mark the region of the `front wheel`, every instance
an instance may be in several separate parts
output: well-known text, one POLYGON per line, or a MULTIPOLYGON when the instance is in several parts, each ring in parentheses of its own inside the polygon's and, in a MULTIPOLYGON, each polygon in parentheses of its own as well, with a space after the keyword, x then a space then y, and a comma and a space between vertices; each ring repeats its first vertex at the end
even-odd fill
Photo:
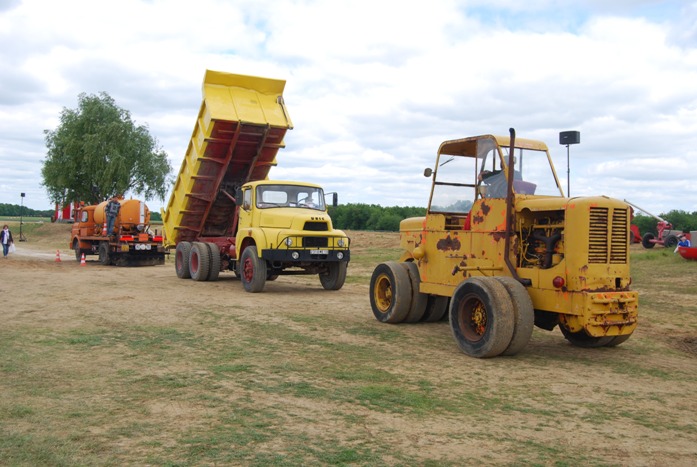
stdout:
POLYGON ((523 349, 527 344, 532 336, 534 325, 534 307, 531 298, 524 286, 518 281, 511 277, 503 276, 499 276, 494 278, 505 287, 510 297, 513 306, 514 314, 514 327, 513 336, 509 345, 500 355, 511 356, 515 355, 523 349))
POLYGON ((323 274, 319 274, 319 278, 322 285, 325 290, 338 290, 342 288, 345 282, 347 271, 347 262, 332 262, 328 264, 328 272, 323 274))
POLYGON ((267 273, 267 266, 265 260, 259 258, 256 246, 249 246, 243 250, 241 258, 241 280, 246 291, 252 293, 262 292, 266 281, 267 273))
POLYGON ((73 247, 76 259, 76 261, 80 262, 82 258, 81 253, 79 242, 76 240, 74 243, 73 247))
POLYGON ((393 324, 402 322, 410 311, 412 290, 410 280, 407 271, 400 263, 392 261, 388 261, 377 266, 373 272, 370 283, 370 297, 371 307, 375 317, 380 322, 393 324))
POLYGON ((472 277, 461 283, 455 290, 450 302, 450 323, 454 338, 462 351, 469 356, 480 358, 487 358, 497 356, 507 349, 512 339, 514 331, 514 311, 512 303, 506 288, 494 278, 472 277))

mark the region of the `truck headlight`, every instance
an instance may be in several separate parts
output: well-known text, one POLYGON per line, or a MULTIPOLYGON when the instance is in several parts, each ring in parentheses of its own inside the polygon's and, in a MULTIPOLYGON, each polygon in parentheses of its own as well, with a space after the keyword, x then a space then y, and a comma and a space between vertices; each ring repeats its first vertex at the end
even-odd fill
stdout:
POLYGON ((344 252, 338 252, 337 255, 337 259, 342 260, 344 256, 343 253, 344 252))
POLYGON ((287 239, 286 237, 285 243, 288 247, 292 246, 293 243, 292 238, 288 237, 287 239))
POLYGON ((293 251, 295 252, 292 252, 291 257, 295 260, 297 260, 299 257, 299 253, 297 251, 293 251))
POLYGON ((342 238, 340 238, 337 243, 339 247, 343 247, 342 248, 346 246, 346 243, 344 239, 342 238))

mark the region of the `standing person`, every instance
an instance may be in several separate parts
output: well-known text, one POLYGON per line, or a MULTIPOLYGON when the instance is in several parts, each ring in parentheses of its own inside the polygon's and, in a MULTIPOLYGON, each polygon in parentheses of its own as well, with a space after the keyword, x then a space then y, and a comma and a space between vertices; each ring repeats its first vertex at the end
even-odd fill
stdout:
POLYGON ((112 237, 115 220, 118 214, 121 206, 118 200, 118 196, 113 196, 110 200, 105 207, 105 212, 107 219, 107 235, 112 237))
POLYGON ((12 235, 9 229, 8 225, 5 224, 0 232, 0 242, 3 248, 3 257, 7 257, 9 251, 10 245, 14 244, 12 235))

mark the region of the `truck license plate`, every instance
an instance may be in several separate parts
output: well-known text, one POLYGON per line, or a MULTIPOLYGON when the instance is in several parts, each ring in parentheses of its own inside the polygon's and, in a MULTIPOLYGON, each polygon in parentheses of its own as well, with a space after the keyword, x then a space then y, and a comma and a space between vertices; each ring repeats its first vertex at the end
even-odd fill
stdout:
POLYGON ((310 251, 311 255, 326 255, 328 254, 328 250, 312 250, 310 251))

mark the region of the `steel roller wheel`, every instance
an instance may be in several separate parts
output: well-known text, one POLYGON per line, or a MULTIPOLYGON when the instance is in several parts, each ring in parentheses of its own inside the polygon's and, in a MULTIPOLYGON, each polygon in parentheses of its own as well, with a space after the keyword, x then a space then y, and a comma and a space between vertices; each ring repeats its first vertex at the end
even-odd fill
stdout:
POLYGON ((190 242, 183 241, 177 244, 175 252, 175 270, 178 277, 182 279, 187 279, 191 277, 189 266, 189 258, 192 246, 190 242))
POLYGON ((455 290, 450 303, 450 323, 454 338, 462 351, 471 357, 484 358, 495 357, 507 349, 513 336, 514 326, 514 311, 510 297, 505 287, 499 282, 493 278, 479 277, 472 277, 461 283, 455 290))
POLYGON ((335 262, 328 263, 328 272, 325 274, 319 274, 319 278, 322 285, 325 290, 338 290, 342 288, 345 282, 347 271, 347 262, 339 261, 335 262))
POLYGON ((574 346, 584 348, 595 348, 609 345, 616 336, 606 336, 598 337, 590 336, 583 330, 576 332, 572 332, 568 330, 562 325, 559 326, 565 338, 574 346))
POLYGON ((373 313, 377 320, 381 322, 395 324, 403 321, 409 312, 411 304, 411 283, 406 269, 398 262, 390 261, 378 265, 373 272, 370 284, 370 300, 373 313))
POLYGON ((221 262, 220 251, 217 245, 213 243, 205 243, 209 251, 209 257, 210 263, 208 281, 216 281, 218 280, 221 267, 221 262))
POLYGON ((421 320, 425 313, 428 300, 428 295, 420 292, 420 276, 418 266, 412 261, 399 263, 404 267, 408 274, 411 286, 411 301, 410 308, 407 315, 403 321, 409 323, 414 323, 421 320))
POLYGON ((514 327, 513 336, 509 345, 500 355, 509 356, 515 355, 525 347, 531 338, 534 326, 534 309, 532 301, 525 287, 519 282, 511 277, 502 276, 494 278, 505 287, 510 297, 513 306, 514 314, 514 327))
POLYGON ((604 345, 607 347, 614 347, 619 345, 625 342, 630 338, 632 334, 629 334, 625 335, 621 335, 613 337, 611 341, 604 345))
POLYGON ((109 242, 103 241, 99 243, 98 251, 99 255, 99 263, 102 265, 108 265, 111 263, 109 242))
POLYGON ((265 260, 259 258, 256 246, 248 246, 243 251, 241 259, 240 272, 241 280, 246 291, 253 293, 261 292, 265 285, 267 274, 267 266, 265 260))
POLYGON ((208 278, 210 270, 210 251, 206 244, 201 242, 193 242, 189 258, 189 267, 191 278, 196 281, 206 281, 208 278))

